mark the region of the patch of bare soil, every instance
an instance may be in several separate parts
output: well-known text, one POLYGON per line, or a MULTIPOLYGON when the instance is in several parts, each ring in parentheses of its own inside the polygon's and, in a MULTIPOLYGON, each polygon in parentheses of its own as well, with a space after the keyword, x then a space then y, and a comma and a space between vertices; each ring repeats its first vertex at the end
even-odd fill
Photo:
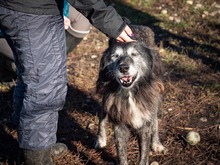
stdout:
MULTIPOLYGON (((220 43, 217 36, 219 33, 219 24, 216 18, 212 17, 208 19, 204 17, 203 21, 194 20, 198 29, 194 28, 186 27, 182 25, 178 27, 170 27, 173 31, 166 30, 154 24, 150 26, 154 30, 157 43, 163 61, 164 71, 165 93, 159 121, 159 131, 162 142, 169 151, 165 154, 158 155, 154 153, 150 156, 150 162, 156 161, 161 165, 220 165, 220 76, 219 68, 220 43), (200 135, 201 141, 193 147, 186 142, 186 134, 191 130, 197 131, 200 135)), ((73 52, 69 53, 67 62, 68 76, 68 90, 67 99, 64 110, 60 112, 60 116, 58 132, 58 140, 67 144, 69 149, 68 153, 62 158, 56 160, 56 165, 110 165, 117 164, 117 157, 111 125, 107 130, 108 138, 107 147, 101 150, 94 149, 94 142, 98 127, 98 112, 101 108, 100 99, 95 92, 95 84, 98 73, 99 63, 102 53, 108 47, 108 38, 93 27, 91 32, 78 46, 73 52)), ((10 118, 12 111, 12 102, 13 82, 9 73, 1 68, 0 73, 1 82, 0 89, 0 162, 1 165, 15 164, 16 157, 18 150, 17 137, 16 130, 13 126, 10 118)), ((190 6, 187 10, 187 5, 178 8, 183 13, 182 18, 177 9, 178 1, 160 0, 149 9, 145 10, 157 13, 161 12, 165 6, 172 11, 174 17, 185 19, 183 11, 191 11, 190 6)), ((131 136, 128 145, 128 157, 130 165, 138 164, 138 147, 136 137, 131 136)))

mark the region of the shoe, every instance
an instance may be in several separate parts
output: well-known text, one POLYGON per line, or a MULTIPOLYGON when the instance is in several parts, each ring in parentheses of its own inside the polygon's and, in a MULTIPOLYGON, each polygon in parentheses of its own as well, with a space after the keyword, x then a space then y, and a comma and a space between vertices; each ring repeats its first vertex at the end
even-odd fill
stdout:
POLYGON ((53 159, 57 159, 65 155, 68 150, 67 146, 63 143, 56 143, 50 147, 50 153, 53 159))
MULTIPOLYGON (((22 152, 24 160, 24 165, 54 165, 54 161, 53 160, 57 159, 63 156, 64 156, 68 149, 66 145, 62 143, 57 143, 44 150, 29 150, 23 149, 22 152)), ((20 159, 18 164, 22 164, 20 159)), ((20 153, 19 157, 22 157, 20 153)))
POLYGON ((45 149, 47 150, 39 150, 35 151, 31 150, 23 150, 24 160, 24 165, 54 165, 52 158, 50 154, 50 149, 45 149))

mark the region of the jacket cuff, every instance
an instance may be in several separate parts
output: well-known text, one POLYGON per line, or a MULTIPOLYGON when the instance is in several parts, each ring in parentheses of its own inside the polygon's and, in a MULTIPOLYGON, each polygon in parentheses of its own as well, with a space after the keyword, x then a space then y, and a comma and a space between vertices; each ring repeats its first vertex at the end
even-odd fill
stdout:
POLYGON ((125 29, 126 25, 125 21, 123 19, 112 6, 106 6, 106 5, 103 0, 68 0, 70 4, 85 16, 89 19, 90 23, 98 29, 109 37, 114 38, 116 39, 121 33, 124 29, 125 29))

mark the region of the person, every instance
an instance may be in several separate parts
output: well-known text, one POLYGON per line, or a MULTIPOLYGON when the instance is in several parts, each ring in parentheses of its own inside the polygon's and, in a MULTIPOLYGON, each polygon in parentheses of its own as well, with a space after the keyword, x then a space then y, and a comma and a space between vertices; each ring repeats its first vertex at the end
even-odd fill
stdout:
MULTIPOLYGON (((65 10, 64 11, 64 25, 66 32, 65 30, 66 44, 66 50, 67 54, 74 50, 76 47, 82 40, 90 31, 91 25, 88 19, 82 14, 73 7, 67 2, 66 8, 69 8, 65 10)), ((11 49, 3 35, 0 29, 0 66, 2 66, 11 71, 14 72, 16 71, 16 67, 14 61, 13 53, 11 49)), ((64 0, 65 3, 66 0, 64 0)))
MULTIPOLYGON (((66 2, 67 3, 66 8, 69 8, 64 12, 64 25, 66 32, 65 30, 66 44, 66 50, 67 54, 74 50, 76 47, 82 40, 90 31, 91 25, 88 19, 83 15, 79 12, 73 7, 66 2)), ((11 71, 14 72, 16 71, 16 67, 14 61, 13 53, 4 36, 1 32, 1 29, 0 32, 0 66, 6 68, 6 69, 11 71)))
POLYGON ((66 1, 68 0, 64 0, 64 9, 63 13, 64 17, 64 24, 66 32, 66 47, 67 53, 71 52, 81 41, 90 31, 91 25, 88 19, 83 15, 79 12, 66 1))
MULTIPOLYGON (((67 149, 66 145, 61 143, 57 143, 57 138, 56 136, 58 120, 58 112, 63 108, 67 91, 66 53, 65 43, 65 32, 62 14, 63 10, 63 1, 51 0, 38 1, 16 0, 0 0, 0 27, 13 53, 13 57, 15 62, 17 78, 13 96, 13 112, 12 116, 13 120, 18 126, 18 138, 19 146, 24 157, 24 163, 27 165, 38 165, 42 164, 49 165, 53 164, 53 158, 62 156, 67 149)), ((131 41, 132 31, 122 18, 113 7, 107 5, 101 0, 69 0, 69 4, 74 7, 88 19, 90 23, 108 36, 116 39, 122 42, 127 42, 131 41)))

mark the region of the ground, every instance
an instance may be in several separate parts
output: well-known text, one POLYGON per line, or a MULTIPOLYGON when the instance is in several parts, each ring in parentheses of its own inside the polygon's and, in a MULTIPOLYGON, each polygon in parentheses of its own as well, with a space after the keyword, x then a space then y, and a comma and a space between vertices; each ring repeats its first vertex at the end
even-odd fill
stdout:
MULTIPOLYGON (((165 92, 159 122, 159 129, 161 140, 164 145, 169 151, 165 154, 154 154, 150 155, 150 162, 156 161, 161 165, 216 165, 220 164, 220 54, 220 5, 219 1, 211 0, 199 0, 195 1, 187 0, 124 0, 122 1, 110 1, 120 14, 129 18, 132 23, 151 27, 155 34, 156 43, 162 59, 164 71, 165 92), (196 131, 200 134, 201 140, 197 145, 193 146, 189 145, 186 141, 186 134, 192 130, 196 131)), ((117 164, 117 158, 111 125, 107 131, 109 140, 106 148, 99 150, 94 149, 94 140, 96 136, 98 125, 98 112, 101 108, 100 100, 99 96, 95 93, 95 83, 97 78, 99 63, 102 53, 108 47, 108 38, 98 30, 93 27, 90 34, 85 37, 75 50, 68 54, 67 68, 68 72, 68 89, 67 100, 64 109, 60 114, 58 133, 58 140, 63 142, 68 145, 69 150, 65 157, 56 160, 56 165, 108 165, 117 164)), ((0 162, 1 165, 15 164, 16 157, 18 149, 16 130, 11 122, 12 102, 12 95, 15 78, 13 74, 1 68, 0 73, 0 162)), ((131 136, 128 145, 128 153, 129 165, 137 164, 138 156, 138 150, 136 137, 131 136)))

